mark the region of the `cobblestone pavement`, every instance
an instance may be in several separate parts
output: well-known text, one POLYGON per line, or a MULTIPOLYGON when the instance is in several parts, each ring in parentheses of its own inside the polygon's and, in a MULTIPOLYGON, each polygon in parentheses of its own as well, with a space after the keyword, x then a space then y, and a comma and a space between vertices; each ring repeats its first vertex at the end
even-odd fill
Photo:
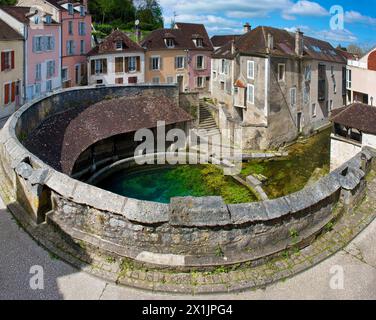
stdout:
POLYGON ((114 285, 77 270, 56 258, 40 247, 19 227, 0 200, 0 299, 188 299, 273 299, 376 299, 376 251, 374 247, 376 240, 376 220, 369 226, 347 247, 315 267, 294 277, 267 287, 266 289, 249 291, 237 294, 205 295, 188 296, 184 295, 170 295, 158 294, 114 285), (30 268, 35 265, 43 266, 44 272, 44 290, 33 291, 30 287, 29 282, 31 277, 30 268), (338 275, 342 267, 344 274, 344 289, 331 289, 331 283, 337 283, 333 277, 338 275))

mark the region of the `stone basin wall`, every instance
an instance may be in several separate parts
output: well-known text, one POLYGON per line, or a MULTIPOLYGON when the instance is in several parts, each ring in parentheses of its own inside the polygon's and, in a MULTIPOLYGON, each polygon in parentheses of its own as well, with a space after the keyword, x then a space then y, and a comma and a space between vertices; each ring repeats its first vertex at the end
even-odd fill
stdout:
MULTIPOLYGON (((293 246, 300 247, 307 245, 343 210, 350 210, 363 199, 366 182, 365 177, 371 166, 375 154, 370 149, 366 149, 341 167, 322 179, 314 185, 294 194, 282 198, 255 203, 226 205, 220 197, 188 198, 173 198, 170 205, 143 201, 122 197, 76 180, 51 168, 25 149, 21 142, 29 134, 47 117, 62 111, 68 102, 80 103, 80 99, 99 99, 104 96, 105 89, 82 88, 67 90, 53 94, 21 108, 7 123, 0 135, 0 178, 4 194, 10 202, 17 202, 36 223, 48 222, 54 225, 65 236, 77 242, 89 244, 88 248, 133 259, 138 262, 155 266, 166 266, 175 268, 206 267, 250 261, 254 261, 275 255, 293 246)), ((107 88, 107 90, 119 90, 119 94, 126 94, 126 89, 107 88)))

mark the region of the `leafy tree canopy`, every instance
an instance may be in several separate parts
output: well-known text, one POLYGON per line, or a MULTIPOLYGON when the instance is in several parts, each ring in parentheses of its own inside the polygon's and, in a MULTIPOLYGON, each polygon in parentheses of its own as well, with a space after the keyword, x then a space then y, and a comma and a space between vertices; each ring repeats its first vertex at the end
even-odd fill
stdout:
POLYGON ((17 2, 17 0, 0 0, 0 5, 15 5, 17 2))

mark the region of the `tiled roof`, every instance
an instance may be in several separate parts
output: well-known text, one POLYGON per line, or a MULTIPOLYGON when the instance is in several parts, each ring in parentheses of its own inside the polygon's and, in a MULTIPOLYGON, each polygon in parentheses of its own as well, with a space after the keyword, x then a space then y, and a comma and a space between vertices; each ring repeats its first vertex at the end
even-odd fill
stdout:
POLYGON ((176 104, 174 100, 165 96, 153 97, 128 96, 108 100, 104 100, 89 107, 83 106, 71 109, 51 117, 44 121, 28 138, 25 143, 26 148, 55 169, 64 173, 70 174, 79 155, 89 147, 98 142, 116 135, 134 132, 140 129, 145 128, 150 129, 156 127, 158 121, 165 121, 166 125, 184 122, 192 120, 191 116, 176 104))
POLYGON ((133 41, 123 32, 119 30, 115 30, 108 36, 104 39, 102 43, 93 48, 88 54, 88 56, 99 55, 104 54, 124 52, 143 52, 144 50, 140 45, 133 41), (122 40, 123 46, 123 50, 116 50, 115 43, 122 40))
POLYGON ((357 129, 363 132, 376 135, 376 107, 364 104, 358 103, 354 103, 346 107, 334 110, 333 110, 332 114, 331 121, 345 126, 357 129))
POLYGON ((214 47, 221 47, 225 45, 229 42, 233 40, 236 40, 242 36, 240 35, 216 35, 211 38, 211 41, 214 47))
MULTIPOLYGON (((269 53, 268 49, 268 34, 272 34, 274 46, 270 53, 272 56, 292 57, 296 57, 295 48, 295 34, 282 29, 260 26, 241 36, 235 42, 235 48, 237 53, 244 54, 265 55, 269 53)), ((310 37, 304 36, 304 52, 303 57, 326 61, 341 63, 346 63, 344 57, 337 52, 330 43, 310 37)), ((219 52, 215 57, 220 58, 221 53, 219 52)))
MULTIPOLYGON (((0 6, 0 10, 1 9, 13 17, 20 22, 25 24, 29 24, 30 23, 30 19, 29 17, 35 15, 32 13, 32 9, 31 7, 13 6, 0 6)), ((58 24, 56 21, 52 20, 52 24, 58 24)))
POLYGON ((167 48, 165 42, 165 38, 173 38, 175 42, 174 48, 168 50, 191 50, 208 51, 212 51, 213 47, 206 30, 203 24, 176 23, 176 28, 170 29, 159 29, 154 31, 150 33, 142 43, 142 46, 147 48, 149 50, 166 50, 167 48), (203 47, 201 48, 196 47, 196 46, 192 40, 196 38, 203 38, 203 47))
POLYGON ((0 41, 13 40, 23 40, 23 36, 16 31, 12 28, 6 23, 2 20, 0 18, 0 41))

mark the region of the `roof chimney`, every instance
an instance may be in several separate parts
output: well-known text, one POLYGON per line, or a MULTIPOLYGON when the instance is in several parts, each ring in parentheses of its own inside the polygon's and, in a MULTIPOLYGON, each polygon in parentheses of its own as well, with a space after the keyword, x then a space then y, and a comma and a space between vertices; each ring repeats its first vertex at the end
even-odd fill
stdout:
POLYGON ((304 46, 304 36, 303 38, 304 33, 299 30, 301 29, 297 29, 295 35, 295 52, 299 57, 303 56, 304 46))
POLYGON ((244 33, 247 33, 251 31, 251 26, 248 22, 244 24, 243 29, 244 33))
POLYGON ((272 34, 270 33, 268 33, 268 37, 267 42, 268 40, 267 46, 270 51, 272 51, 274 48, 274 38, 272 34))

